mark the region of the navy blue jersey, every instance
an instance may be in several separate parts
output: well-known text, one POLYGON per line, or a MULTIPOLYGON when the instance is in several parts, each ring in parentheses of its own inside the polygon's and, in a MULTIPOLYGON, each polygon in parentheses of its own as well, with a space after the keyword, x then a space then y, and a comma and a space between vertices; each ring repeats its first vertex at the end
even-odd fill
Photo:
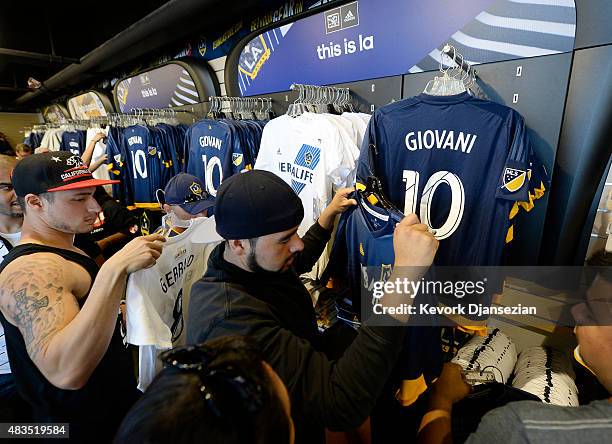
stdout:
POLYGON ((203 181, 207 190, 212 196, 216 196, 217 190, 223 179, 241 171, 245 168, 245 158, 240 139, 236 131, 231 125, 224 121, 204 119, 194 124, 189 130, 185 142, 186 149, 184 154, 187 162, 186 172, 194 175, 203 181))
MULTIPOLYGON (((529 202, 530 189, 535 196, 535 187, 531 184, 533 152, 522 117, 509 107, 472 97, 467 93, 451 96, 432 96, 424 94, 382 107, 371 118, 361 151, 357 171, 358 182, 363 183, 366 177, 373 174, 380 178, 385 192, 392 202, 406 214, 416 213, 422 221, 436 231, 436 236, 441 242, 435 261, 436 265, 500 265, 504 247, 511 225, 511 211, 516 202, 529 202), (376 152, 372 156, 372 146, 376 152)), ((543 171, 538 167, 538 177, 543 171)))
POLYGON ((135 125, 124 129, 123 136, 126 152, 127 174, 132 185, 133 199, 135 207, 148 208, 158 208, 158 204, 155 195, 157 189, 163 189, 163 179, 161 151, 157 144, 160 141, 149 131, 147 127, 139 125, 135 125))
POLYGON ((130 181, 128 176, 129 172, 127 162, 127 153, 124 148, 123 129, 115 127, 110 127, 107 138, 107 167, 109 170, 109 176, 113 179, 120 180, 120 183, 112 185, 113 197, 125 205, 129 205, 133 204, 133 195, 130 181))
POLYGON ((60 145, 60 150, 65 151, 69 151, 73 154, 79 156, 83 154, 85 147, 86 133, 83 131, 77 130, 79 131, 66 131, 62 133, 62 139, 60 145))
MULTIPOLYGON (((358 205, 349 209, 341 216, 328 268, 325 272, 344 281, 339 285, 348 288, 354 309, 359 313, 359 301, 362 290, 367 288, 371 294, 374 282, 388 280, 394 263, 393 234, 396 223, 385 210, 371 205, 355 193, 358 205)), ((408 397, 413 401, 423 392, 427 384, 439 375, 442 363, 442 355, 440 341, 440 330, 433 318, 430 326, 409 327, 395 372, 400 379, 412 382, 404 384, 404 390, 409 392, 408 397)), ((418 295, 415 303, 423 302, 418 295)), ((370 312, 371 308, 363 307, 370 312)), ((371 303, 367 299, 364 303, 371 303)))

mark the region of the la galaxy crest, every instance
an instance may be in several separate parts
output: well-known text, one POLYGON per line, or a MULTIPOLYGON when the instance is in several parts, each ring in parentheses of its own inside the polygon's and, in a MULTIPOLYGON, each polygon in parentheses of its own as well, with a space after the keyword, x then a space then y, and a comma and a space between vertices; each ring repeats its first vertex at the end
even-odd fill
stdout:
POLYGON ((313 160, 314 156, 313 156, 312 152, 307 152, 304 156, 304 162, 307 167, 311 167, 313 160))
POLYGON ((197 196, 201 198, 202 197, 202 193, 203 191, 200 185, 196 182, 192 182, 192 183, 189 188, 192 193, 197 196))
POLYGON ((268 47, 262 35, 258 37, 245 46, 240 56, 238 69, 252 80, 256 78, 261 68, 270 57, 271 51, 268 47))

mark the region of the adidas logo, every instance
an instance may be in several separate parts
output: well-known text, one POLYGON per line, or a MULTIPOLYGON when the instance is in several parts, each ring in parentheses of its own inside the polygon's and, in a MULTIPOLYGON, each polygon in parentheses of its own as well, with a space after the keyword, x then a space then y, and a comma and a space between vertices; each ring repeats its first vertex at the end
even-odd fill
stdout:
POLYGON ((344 19, 344 22, 346 22, 354 20, 355 18, 354 14, 349 10, 344 19))

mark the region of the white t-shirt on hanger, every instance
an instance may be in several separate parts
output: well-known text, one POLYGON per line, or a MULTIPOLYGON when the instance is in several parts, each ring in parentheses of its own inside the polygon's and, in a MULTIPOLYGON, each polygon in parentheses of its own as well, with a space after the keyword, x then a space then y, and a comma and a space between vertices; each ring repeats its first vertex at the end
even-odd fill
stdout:
MULTIPOLYGON (((95 145, 90 163, 94 163, 101 157, 106 154, 106 144, 101 139, 95 145)), ((99 168, 92 172, 92 176, 97 179, 108 180, 110 179, 109 172, 106 164, 102 164, 99 168)), ((108 127, 104 129, 98 128, 91 128, 87 129, 85 146, 87 147, 95 135, 101 132, 107 135, 108 133, 108 127)), ((105 190, 112 196, 112 185, 104 185, 105 190)))
POLYGON ((346 138, 341 134, 336 125, 323 116, 311 113, 305 113, 295 118, 284 115, 270 121, 264 129, 255 169, 262 169, 275 173, 289 184, 300 198, 304 206, 304 218, 297 233, 302 236, 318 218, 333 196, 333 187, 343 187, 355 165, 349 150, 345 148, 346 138))
POLYGON ((127 331, 127 343, 140 346, 139 361, 139 379, 138 388, 143 392, 161 368, 161 363, 157 357, 163 350, 185 344, 185 328, 188 318, 189 297, 192 284, 200 279, 206 270, 208 258, 214 247, 219 243, 218 236, 209 243, 194 243, 192 237, 201 224, 209 224, 209 218, 195 218, 184 232, 167 238, 162 254, 153 267, 133 273, 129 276, 126 293, 127 331))

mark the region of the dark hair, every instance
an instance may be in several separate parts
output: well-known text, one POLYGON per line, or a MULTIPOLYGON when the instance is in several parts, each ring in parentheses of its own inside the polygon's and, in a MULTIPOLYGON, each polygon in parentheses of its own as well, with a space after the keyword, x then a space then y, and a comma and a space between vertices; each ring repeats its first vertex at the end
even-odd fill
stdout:
POLYGON ((15 146, 15 153, 26 152, 32 153, 33 155, 34 149, 28 145, 24 143, 20 143, 15 146))
POLYGON ((234 336, 213 340, 201 345, 176 349, 170 352, 170 364, 159 373, 140 400, 135 404, 124 419, 115 438, 115 444, 140 442, 145 443, 171 443, 176 444, 202 442, 235 444, 287 444, 290 440, 290 423, 281 401, 263 365, 263 361, 249 339, 234 336), (200 360, 196 357, 195 361, 202 364, 200 368, 180 369, 181 353, 193 356, 201 353, 209 357, 200 360), (241 387, 246 386, 246 390, 234 390, 238 380, 241 387), (235 377, 230 380, 225 378, 227 371, 235 377))
MULTIPOLYGON (((53 192, 45 192, 47 193, 42 193, 38 196, 42 198, 48 203, 53 202, 55 197, 53 192)), ((24 214, 26 214, 26 206, 25 197, 23 196, 16 196, 17 200, 17 201, 21 207, 24 214)))

